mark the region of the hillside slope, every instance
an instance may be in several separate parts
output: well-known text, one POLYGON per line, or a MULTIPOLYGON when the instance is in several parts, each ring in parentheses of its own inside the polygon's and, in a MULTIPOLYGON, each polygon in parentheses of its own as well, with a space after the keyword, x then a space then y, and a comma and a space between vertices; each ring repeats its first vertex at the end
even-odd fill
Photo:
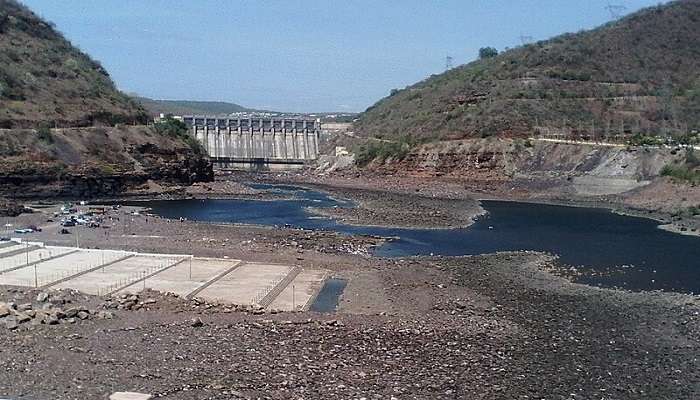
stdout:
POLYGON ((100 64, 74 47, 50 24, 40 19, 28 9, 13 0, 0 0, 0 128, 33 128, 42 123, 52 126, 86 126, 98 123, 108 124, 145 122, 147 117, 142 107, 136 102, 116 89, 108 74, 100 64))
POLYGON ((383 99, 363 113, 356 125, 356 132, 362 135, 393 139, 404 136, 412 136, 420 140, 457 139, 497 135, 524 136, 535 132, 577 134, 600 137, 624 134, 681 134, 700 127, 700 6, 699 0, 682 0, 644 10, 594 30, 565 35, 508 51, 492 58, 482 59, 429 78, 383 99))
POLYGON ((173 100, 157 100, 144 97, 135 98, 145 107, 150 114, 156 116, 160 114, 187 115, 227 115, 232 113, 245 112, 260 112, 262 111, 247 108, 234 103, 223 102, 205 101, 173 100))
POLYGON ((166 122, 153 126, 132 126, 148 122, 148 115, 139 103, 118 91, 102 67, 70 44, 49 24, 40 19, 25 7, 12 0, 0 0, 0 195, 14 198, 39 196, 44 197, 65 196, 83 198, 93 196, 116 195, 142 187, 158 182, 177 185, 212 179, 212 166, 205 152, 188 134, 185 126, 166 126, 166 122))

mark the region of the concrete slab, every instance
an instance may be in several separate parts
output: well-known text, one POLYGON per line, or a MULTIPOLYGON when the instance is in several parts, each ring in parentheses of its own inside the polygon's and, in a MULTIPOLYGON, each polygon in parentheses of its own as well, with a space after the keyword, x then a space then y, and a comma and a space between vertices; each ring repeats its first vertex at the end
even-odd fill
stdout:
POLYGON ((130 392, 116 392, 109 396, 109 400, 148 400, 152 399, 152 395, 140 393, 130 392))
POLYGON ((198 294, 197 296, 207 300, 246 305, 251 304, 258 301, 278 283, 286 277, 291 271, 293 267, 282 265, 258 263, 244 263, 231 273, 225 276, 198 294))
POLYGON ((99 295, 107 293, 134 282, 142 279, 144 275, 150 274, 167 267, 183 259, 183 257, 168 256, 162 257, 147 255, 136 255, 136 256, 117 262, 106 267, 76 277, 53 286, 51 288, 58 288, 62 289, 67 288, 78 290, 84 293, 99 295))
MULTIPOLYGON (((35 287, 36 283, 40 287, 76 274, 105 263, 110 262, 125 256, 128 253, 120 251, 100 250, 79 250, 78 252, 66 254, 75 249, 64 248, 67 250, 65 256, 42 262, 36 262, 36 276, 34 265, 27 266, 14 270, 0 273, 0 284, 35 287)), ((45 254, 57 254, 53 248, 51 253, 45 254)), ((26 257, 22 264, 26 262, 26 257)), ((45 249, 36 251, 40 252, 45 249)), ((32 253, 29 254, 33 257, 32 253)))
POLYGON ((3 243, 4 247, 0 248, 0 257, 2 257, 4 253, 9 253, 26 247, 26 245, 17 243, 15 242, 8 242, 7 244, 3 243))
POLYGON ((239 260, 204 258, 194 258, 184 255, 162 254, 143 254, 113 250, 81 249, 69 247, 45 246, 41 243, 30 242, 28 252, 26 244, 5 243, 0 248, 0 284, 33 287, 46 287, 77 290, 89 294, 102 295, 114 292, 137 292, 146 288, 188 296, 201 297, 208 300, 242 305, 259 304, 282 310, 303 309, 319 290, 324 277, 324 270, 304 270, 299 267, 262 263, 244 263, 239 260))
POLYGON ((61 254, 65 254, 74 250, 74 249, 63 247, 44 247, 42 248, 36 248, 28 252, 24 251, 23 252, 3 257, 0 254, 0 271, 5 271, 13 269, 23 265, 38 263, 45 259, 51 258, 61 254))
MULTIPOLYGON (((220 259, 211 259, 193 258, 191 264, 191 270, 189 259, 171 268, 165 270, 152 277, 146 279, 146 287, 166 293, 169 292, 177 294, 183 297, 194 291, 228 269, 234 266, 240 260, 220 259)), ((139 282, 119 291, 123 293, 128 292, 140 292, 143 288, 143 283, 139 282)))
POLYGON ((326 275, 326 271, 318 270, 303 270, 272 302, 268 308, 286 311, 301 311, 318 292, 326 275))

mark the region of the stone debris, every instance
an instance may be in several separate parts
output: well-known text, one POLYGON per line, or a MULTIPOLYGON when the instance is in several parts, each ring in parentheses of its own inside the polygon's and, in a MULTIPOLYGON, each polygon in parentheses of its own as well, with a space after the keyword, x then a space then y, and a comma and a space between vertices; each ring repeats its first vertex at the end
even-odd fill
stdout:
MULTIPOLYGON (((0 324, 9 330, 30 329, 38 325, 74 324, 78 321, 84 321, 92 318, 99 319, 111 319, 115 316, 110 312, 102 310, 92 310, 84 306, 74 306, 64 309, 55 305, 52 298, 52 302, 44 303, 37 305, 29 303, 25 303, 18 305, 12 302, 0 302, 0 324)), ((49 295, 43 296, 41 292, 35 299, 47 301, 49 295)), ((61 299, 56 298, 57 303, 65 304, 67 299, 61 299)))
POLYGON ((40 303, 43 303, 47 301, 49 297, 49 294, 45 292, 42 292, 38 294, 36 298, 36 301, 40 303))

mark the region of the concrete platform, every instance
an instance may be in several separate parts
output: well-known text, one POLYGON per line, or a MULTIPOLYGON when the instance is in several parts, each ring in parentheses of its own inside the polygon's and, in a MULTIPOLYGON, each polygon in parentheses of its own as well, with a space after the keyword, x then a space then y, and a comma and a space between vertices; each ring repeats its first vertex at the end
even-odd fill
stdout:
POLYGON ((315 298, 322 285, 326 275, 326 271, 320 270, 302 270, 293 281, 289 283, 273 301, 267 308, 288 311, 300 311, 305 310, 311 300, 315 298))
POLYGON ((3 254, 12 252, 26 247, 26 245, 17 243, 15 242, 5 242, 7 243, 3 243, 3 247, 1 248, 0 249, 0 256, 1 258, 3 254))
POLYGON ((63 247, 45 247, 41 248, 31 247, 29 251, 16 252, 22 248, 27 246, 19 246, 19 248, 14 250, 11 252, 5 252, 5 257, 0 253, 0 271, 7 271, 19 267, 42 262, 42 260, 54 257, 58 255, 65 254, 75 250, 75 249, 63 247), (13 255, 7 255, 8 253, 13 255))
POLYGON ((87 294, 102 295, 114 293, 139 292, 145 288, 174 293, 184 297, 200 297, 210 301, 243 305, 257 304, 269 308, 284 310, 303 310, 318 292, 325 277, 325 270, 305 270, 298 266, 248 262, 229 259, 197 258, 187 255, 157 254, 145 254, 113 250, 83 249, 68 247, 46 246, 42 243, 15 243, 7 242, 0 245, 0 285, 7 285, 59 289, 74 289, 87 294))
POLYGON ((44 248, 46 249, 37 250, 36 253, 44 252, 46 254, 66 254, 61 257, 54 258, 48 261, 41 262, 10 271, 0 273, 0 284, 24 286, 44 286, 79 273, 113 261, 123 257, 129 253, 120 251, 100 250, 85 250, 81 249, 76 252, 70 252, 78 249, 64 248, 44 248), (35 272, 34 265, 36 265, 36 277, 35 272))
MULTIPOLYGON (((193 258, 191 261, 187 260, 171 268, 165 270, 152 277, 146 279, 146 287, 166 293, 168 292, 177 294, 184 297, 198 289, 219 275, 238 264, 241 260, 221 259, 213 259, 193 258)), ((122 289, 121 293, 129 292, 134 293, 143 290, 143 283, 139 282, 122 289)))
POLYGON ((200 292, 197 296, 207 300, 246 305, 257 303, 260 300, 292 271, 293 267, 282 265, 258 263, 244 263, 235 270, 214 283, 204 290, 200 292))
POLYGON ((102 295, 121 288, 135 282, 142 282, 144 276, 149 275, 170 266, 179 261, 186 259, 185 257, 142 255, 136 255, 125 260, 114 263, 103 268, 84 274, 76 276, 73 278, 50 287, 62 289, 66 288, 75 289, 87 294, 102 295))

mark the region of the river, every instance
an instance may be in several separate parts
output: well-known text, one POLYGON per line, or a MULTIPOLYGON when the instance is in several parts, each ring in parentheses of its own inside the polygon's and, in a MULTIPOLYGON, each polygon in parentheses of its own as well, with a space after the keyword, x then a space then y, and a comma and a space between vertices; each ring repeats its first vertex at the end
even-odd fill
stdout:
POLYGON ((580 273, 573 279, 586 284, 635 290, 659 290, 689 293, 700 293, 700 238, 676 234, 659 229, 656 220, 619 215, 604 209, 571 207, 500 201, 483 201, 481 206, 489 212, 465 229, 401 229, 346 225, 310 212, 308 207, 352 207, 352 202, 335 199, 322 192, 291 186, 253 185, 259 189, 265 189, 296 197, 293 200, 172 200, 141 202, 137 204, 152 208, 154 213, 169 218, 186 218, 199 221, 253 224, 331 230, 347 234, 375 235, 395 238, 375 250, 373 255, 385 257, 404 257, 420 255, 450 256, 471 255, 503 251, 528 250, 549 252, 558 255, 564 264, 575 267, 580 273))

